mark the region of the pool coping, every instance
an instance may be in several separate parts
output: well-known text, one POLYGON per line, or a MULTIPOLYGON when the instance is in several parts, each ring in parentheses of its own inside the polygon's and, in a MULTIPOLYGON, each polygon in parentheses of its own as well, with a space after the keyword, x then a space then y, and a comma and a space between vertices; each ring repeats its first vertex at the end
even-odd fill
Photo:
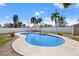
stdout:
POLYGON ((68 55, 73 56, 79 56, 79 51, 78 53, 79 47, 79 42, 76 41, 72 39, 62 36, 53 34, 48 34, 51 35, 56 36, 64 39, 65 41, 65 43, 60 46, 52 47, 47 47, 37 46, 29 44, 25 41, 26 36, 25 35, 21 35, 20 33, 15 34, 19 36, 20 37, 16 39, 12 44, 13 49, 18 53, 24 56, 70 56, 68 55), (18 46, 18 44, 19 44, 19 45, 18 46), (74 50, 73 51, 73 49, 74 49, 74 50))

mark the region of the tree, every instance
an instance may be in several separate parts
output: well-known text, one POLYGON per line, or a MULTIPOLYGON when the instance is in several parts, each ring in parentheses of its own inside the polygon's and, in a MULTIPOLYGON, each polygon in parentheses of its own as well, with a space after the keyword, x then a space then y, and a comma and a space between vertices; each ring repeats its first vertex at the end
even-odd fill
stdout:
POLYGON ((52 13, 51 17, 52 21, 55 21, 55 25, 56 27, 61 26, 59 27, 64 26, 67 24, 65 20, 65 17, 64 16, 60 16, 60 15, 57 11, 53 13, 52 13))
MULTIPOLYGON (((41 27, 41 23, 43 21, 42 18, 38 18, 37 20, 37 24, 40 24, 39 27, 41 27)), ((40 30, 40 32, 41 32, 41 31, 40 30)))
POLYGON ((55 12, 51 14, 51 17, 52 21, 55 21, 55 25, 57 33, 59 34, 58 26, 65 26, 66 25, 65 18, 64 16, 60 16, 60 12, 59 14, 56 10, 55 12))
POLYGON ((39 22, 39 24, 43 21, 42 18, 38 18, 37 21, 37 25, 39 22))
POLYGON ((26 26, 24 23, 23 26, 26 26))
POLYGON ((37 19, 34 17, 31 18, 31 23, 37 24, 35 23, 37 23, 37 19))
POLYGON ((13 26, 12 22, 11 24, 10 22, 10 28, 14 27, 13 26))
POLYGON ((14 15, 13 17, 14 27, 18 27, 18 24, 19 20, 18 15, 14 15))
POLYGON ((58 21, 60 19, 58 19, 60 14, 56 11, 55 12, 51 14, 51 17, 52 21, 55 21, 55 27, 59 26, 58 25, 58 21))
POLYGON ((60 16, 59 18, 60 20, 59 21, 59 25, 60 27, 65 26, 66 26, 67 22, 66 24, 65 17, 64 16, 60 16))
POLYGON ((21 27, 22 26, 22 22, 18 22, 18 27, 21 27))
POLYGON ((60 15, 57 11, 57 9, 55 12, 51 14, 51 20, 55 22, 55 25, 57 33, 58 33, 58 28, 56 27, 58 27, 59 15, 60 15))
POLYGON ((51 17, 52 21, 56 21, 55 22, 56 31, 58 32, 58 27, 57 29, 58 25, 59 15, 60 15, 57 11, 57 9, 55 12, 51 14, 51 17))
POLYGON ((39 24, 43 21, 42 18, 38 18, 32 17, 31 19, 31 23, 35 23, 33 24, 37 25, 39 24))

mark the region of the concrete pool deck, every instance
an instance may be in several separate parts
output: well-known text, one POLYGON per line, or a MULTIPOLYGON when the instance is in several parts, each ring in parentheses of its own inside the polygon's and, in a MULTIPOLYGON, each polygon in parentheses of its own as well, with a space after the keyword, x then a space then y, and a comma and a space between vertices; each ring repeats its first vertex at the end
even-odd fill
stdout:
POLYGON ((20 37, 16 39, 12 44, 13 49, 18 53, 24 56, 79 56, 79 42, 76 41, 72 39, 65 37, 57 35, 51 34, 49 35, 52 35, 60 37, 64 39, 65 41, 66 42, 62 45, 54 47, 44 47, 32 45, 26 42, 25 40, 26 36, 20 34, 16 34, 20 37))

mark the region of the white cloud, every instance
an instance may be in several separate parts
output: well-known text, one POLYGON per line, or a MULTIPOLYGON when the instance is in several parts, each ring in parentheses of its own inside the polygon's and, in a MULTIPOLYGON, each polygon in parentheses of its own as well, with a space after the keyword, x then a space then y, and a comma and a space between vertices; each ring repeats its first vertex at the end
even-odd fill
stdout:
POLYGON ((10 23, 10 19, 9 21, 10 16, 6 16, 2 19, 4 19, 4 21, 3 23, 7 22, 5 23, 10 23))
POLYGON ((8 16, 4 17, 7 19, 10 17, 8 16))
POLYGON ((66 19, 66 20, 68 24, 66 24, 70 26, 78 23, 79 23, 77 20, 79 18, 74 18, 76 19, 66 19))
POLYGON ((39 12, 35 12, 34 15, 39 16, 40 16, 40 13, 39 12))
POLYGON ((34 15, 39 16, 45 12, 42 10, 41 11, 35 12, 34 15))
POLYGON ((43 14, 45 12, 42 10, 41 9, 40 14, 43 14))

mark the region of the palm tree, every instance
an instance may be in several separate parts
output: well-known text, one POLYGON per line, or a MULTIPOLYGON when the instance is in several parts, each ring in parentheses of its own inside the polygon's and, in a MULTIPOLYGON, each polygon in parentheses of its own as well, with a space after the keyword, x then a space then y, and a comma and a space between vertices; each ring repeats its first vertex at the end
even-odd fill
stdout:
POLYGON ((13 26, 12 22, 11 24, 10 22, 9 27, 12 28, 13 26))
POLYGON ((18 24, 19 20, 18 15, 14 15, 13 18, 14 23, 14 27, 18 27, 18 24))
POLYGON ((41 34, 41 22, 43 21, 42 18, 38 18, 37 20, 37 24, 40 24, 39 26, 40 28, 40 32, 41 34))
POLYGON ((54 13, 52 13, 51 17, 52 21, 55 21, 55 26, 58 33, 59 31, 57 27, 60 26, 65 26, 66 25, 65 18, 64 16, 60 16, 60 12, 59 14, 56 10, 54 13))
POLYGON ((22 22, 18 22, 18 27, 21 27, 22 26, 22 22))
POLYGON ((56 11, 55 12, 51 14, 51 17, 52 21, 55 21, 55 27, 59 26, 58 25, 58 19, 60 14, 56 11))
POLYGON ((67 24, 65 20, 65 17, 64 16, 60 16, 59 18, 59 20, 60 18, 59 23, 60 28, 61 26, 65 26, 67 24))
POLYGON ((58 28, 56 27, 58 27, 59 15, 60 15, 57 11, 57 9, 55 12, 51 14, 51 17, 52 21, 55 21, 55 25, 57 33, 58 33, 58 28))
POLYGON ((23 26, 26 26, 26 24, 23 24, 23 26))
POLYGON ((38 18, 37 20, 37 24, 38 22, 39 24, 43 21, 42 18, 38 18))
POLYGON ((34 17, 31 18, 31 23, 37 24, 37 19, 34 17))

